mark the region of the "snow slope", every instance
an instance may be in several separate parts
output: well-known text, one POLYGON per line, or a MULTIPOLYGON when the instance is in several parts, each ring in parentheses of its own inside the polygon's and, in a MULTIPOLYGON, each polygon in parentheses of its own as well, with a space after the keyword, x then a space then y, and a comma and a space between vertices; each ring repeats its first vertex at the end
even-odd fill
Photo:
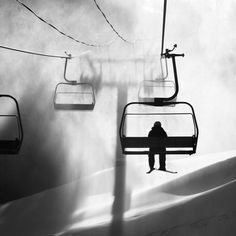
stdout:
MULTIPOLYGON (((176 235, 215 235, 236 235, 236 206, 235 202, 236 194, 236 151, 227 152, 169 161, 168 167, 179 171, 177 175, 156 171, 149 175, 145 175, 144 164, 145 159, 140 159, 136 164, 137 172, 131 174, 138 182, 125 180, 128 186, 125 193, 125 209, 115 216, 112 212, 112 206, 116 196, 113 196, 113 185, 105 184, 106 180, 115 174, 113 168, 99 172, 69 184, 5 204, 0 207, 0 235, 71 235, 176 235), (99 185, 99 190, 87 187, 99 185)), ((127 159, 126 178, 131 178, 128 172, 130 167, 129 162, 133 160, 127 159)), ((119 164, 118 171, 122 171, 123 166, 119 164)))

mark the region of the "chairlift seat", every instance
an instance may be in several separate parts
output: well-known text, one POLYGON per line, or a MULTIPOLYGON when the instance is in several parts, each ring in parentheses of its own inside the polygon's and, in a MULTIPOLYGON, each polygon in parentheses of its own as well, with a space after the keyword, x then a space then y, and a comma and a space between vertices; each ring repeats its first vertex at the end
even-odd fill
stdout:
POLYGON ((17 154, 19 152, 20 146, 20 140, 16 138, 15 140, 0 140, 0 154, 17 154))
POLYGON ((71 56, 65 58, 64 75, 64 80, 67 82, 62 82, 57 84, 55 89, 54 96, 54 108, 60 110, 93 110, 95 105, 95 94, 93 85, 87 82, 88 83, 82 82, 78 82, 74 80, 70 80, 66 78, 67 63, 70 58, 71 60, 71 56))
POLYGON ((196 152, 196 148, 197 140, 195 136, 189 136, 176 137, 172 136, 165 139, 142 137, 122 137, 121 140, 122 145, 123 149, 123 154, 128 154, 133 155, 137 154, 142 155, 149 154, 150 152, 154 154, 159 154, 163 153, 168 154, 188 154, 190 155, 196 152), (159 147, 163 147, 164 145, 166 148, 165 152, 164 150, 159 147), (152 151, 149 150, 149 148, 152 148, 152 151), (145 149, 147 150, 142 150, 145 149))
POLYGON ((54 95, 54 108, 60 110, 93 110, 95 105, 95 97, 94 90, 92 85, 88 83, 58 83, 56 87, 54 95))

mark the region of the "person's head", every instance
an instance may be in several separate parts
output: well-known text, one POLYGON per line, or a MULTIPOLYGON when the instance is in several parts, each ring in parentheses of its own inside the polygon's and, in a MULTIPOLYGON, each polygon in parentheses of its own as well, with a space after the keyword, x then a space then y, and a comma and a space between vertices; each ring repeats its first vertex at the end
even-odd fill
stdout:
POLYGON ((157 126, 161 127, 161 122, 159 121, 157 121, 154 123, 154 127, 159 127, 157 126))

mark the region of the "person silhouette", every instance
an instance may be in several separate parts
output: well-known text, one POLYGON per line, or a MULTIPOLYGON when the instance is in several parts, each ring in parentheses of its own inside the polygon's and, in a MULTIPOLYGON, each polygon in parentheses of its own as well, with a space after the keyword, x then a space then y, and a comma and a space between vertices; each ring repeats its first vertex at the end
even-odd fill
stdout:
POLYGON ((150 170, 146 173, 148 174, 155 170, 154 166, 155 162, 155 152, 160 152, 159 155, 159 170, 161 170, 165 171, 166 169, 165 165, 166 159, 166 155, 165 153, 166 149, 164 141, 164 139, 168 137, 167 134, 164 129, 163 129, 160 121, 156 121, 154 124, 154 125, 150 131, 149 132, 148 137, 150 138, 157 137, 160 141, 157 147, 150 147, 148 157, 149 164, 150 170))

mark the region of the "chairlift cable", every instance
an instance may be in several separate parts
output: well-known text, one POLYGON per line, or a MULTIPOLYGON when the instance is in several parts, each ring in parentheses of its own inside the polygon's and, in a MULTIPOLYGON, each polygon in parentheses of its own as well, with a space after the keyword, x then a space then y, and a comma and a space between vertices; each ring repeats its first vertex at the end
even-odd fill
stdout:
POLYGON ((18 0, 16 0, 16 1, 29 11, 40 20, 58 32, 64 36, 78 43, 82 44, 86 46, 95 47, 102 47, 107 45, 107 44, 109 45, 112 41, 112 44, 114 40, 113 40, 110 42, 103 44, 96 44, 98 45, 94 44, 88 43, 77 39, 72 36, 65 33, 52 24, 48 22, 41 17, 37 14, 30 8, 22 2, 18 0))
POLYGON ((69 56, 64 56, 54 55, 39 53, 34 52, 30 51, 23 50, 10 47, 8 47, 0 45, 0 48, 9 50, 18 52, 28 54, 39 56, 49 57, 56 58, 60 58, 64 59, 67 58, 69 59, 73 57, 69 56))
POLYGON ((161 51, 161 56, 163 55, 164 47, 165 30, 166 16, 167 2, 167 0, 164 0, 163 15, 163 19, 162 32, 162 36, 161 51))
POLYGON ((39 56, 55 58, 68 59, 78 58, 83 56, 91 52, 90 50, 85 51, 75 56, 72 56, 72 55, 65 52, 65 54, 68 56, 63 56, 48 54, 39 53, 30 51, 22 50, 23 49, 18 49, 10 47, 5 47, 7 46, 0 45, 0 48, 4 49, 18 52, 28 54, 39 56))
POLYGON ((93 0, 97 8, 101 13, 108 24, 119 38, 124 41, 124 42, 133 44, 133 42, 131 42, 126 39, 119 34, 119 33, 110 22, 107 17, 98 4, 96 0, 93 0))

